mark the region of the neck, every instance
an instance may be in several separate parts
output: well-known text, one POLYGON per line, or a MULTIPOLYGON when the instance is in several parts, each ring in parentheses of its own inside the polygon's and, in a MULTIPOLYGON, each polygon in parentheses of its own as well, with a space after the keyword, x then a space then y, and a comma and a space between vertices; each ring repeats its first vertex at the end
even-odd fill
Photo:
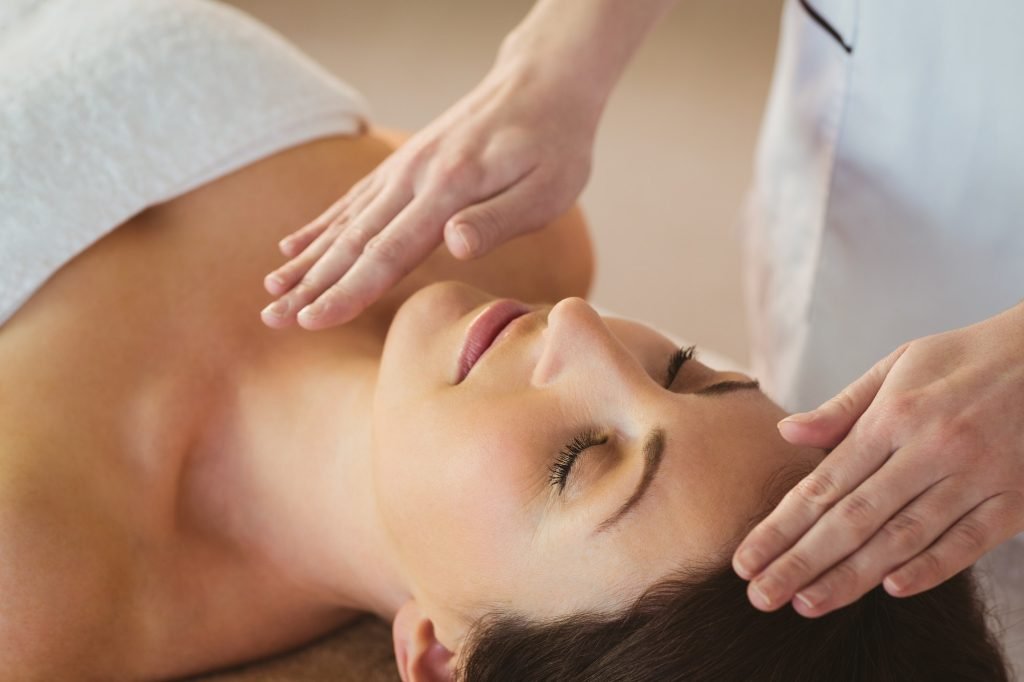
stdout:
POLYGON ((221 418, 214 419, 188 477, 193 491, 210 491, 205 497, 199 492, 190 497, 197 519, 218 519, 211 533, 240 553, 251 566, 269 569, 314 606, 371 612, 389 620, 409 596, 377 513, 371 464, 371 409, 381 349, 365 344, 339 343, 274 354, 274 360, 262 363, 237 382, 230 405, 226 405, 221 418), (215 511, 231 508, 230 515, 215 511))

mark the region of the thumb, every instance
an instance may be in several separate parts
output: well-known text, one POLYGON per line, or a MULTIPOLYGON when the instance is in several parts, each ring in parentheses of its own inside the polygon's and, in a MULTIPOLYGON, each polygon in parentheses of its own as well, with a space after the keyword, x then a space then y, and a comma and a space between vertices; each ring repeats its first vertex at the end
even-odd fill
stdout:
POLYGON ((532 172, 502 192, 488 199, 461 210, 448 220, 444 229, 444 240, 453 257, 463 260, 482 256, 512 238, 538 229, 558 215, 554 211, 550 216, 545 213, 546 204, 540 199, 538 184, 532 172))
POLYGON ((812 411, 794 414, 780 421, 778 427, 783 438, 794 444, 825 448, 832 448, 843 440, 863 413, 868 409, 895 363, 910 345, 905 344, 877 363, 863 375, 836 395, 812 411))

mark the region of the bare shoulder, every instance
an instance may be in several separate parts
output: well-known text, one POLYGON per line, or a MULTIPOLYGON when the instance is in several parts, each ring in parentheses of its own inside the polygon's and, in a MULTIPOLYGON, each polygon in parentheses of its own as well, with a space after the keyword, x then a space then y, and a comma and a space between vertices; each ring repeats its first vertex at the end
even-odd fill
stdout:
POLYGON ((4 679, 31 681, 61 679, 97 679, 112 671, 105 667, 117 650, 117 625, 122 611, 125 578, 108 559, 109 540, 90 526, 89 514, 75 509, 74 495, 63 495, 45 482, 24 474, 4 476, 11 468, 0 469, 0 605, 0 667, 4 679))

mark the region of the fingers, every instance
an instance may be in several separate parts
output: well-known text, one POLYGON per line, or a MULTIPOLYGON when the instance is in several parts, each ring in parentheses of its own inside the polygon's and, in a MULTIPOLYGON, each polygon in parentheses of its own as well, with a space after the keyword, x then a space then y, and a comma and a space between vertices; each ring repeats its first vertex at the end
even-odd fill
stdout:
POLYGON ((892 451, 891 444, 878 440, 877 431, 856 427, 849 436, 807 476, 791 489, 774 509, 741 542, 733 556, 733 567, 737 574, 744 579, 751 579, 790 547, 830 509, 881 467, 892 451))
POLYGON ((346 225, 350 216, 358 215, 379 193, 380 187, 375 184, 365 186, 363 191, 357 194, 348 193, 313 221, 280 242, 279 247, 282 252, 291 259, 288 263, 267 275, 264 280, 264 288, 273 296, 282 296, 298 282, 316 260, 325 252, 326 248, 346 225), (316 244, 322 238, 326 239, 326 243, 316 244))
POLYGON ((804 616, 816 617, 850 604, 878 585, 887 574, 928 548, 936 539, 980 502, 979 497, 968 497, 958 478, 943 478, 886 521, 864 546, 799 591, 792 603, 795 609, 804 616))
MULTIPOLYGON (((318 236, 329 226, 336 223, 344 214, 353 212, 345 210, 356 203, 366 204, 379 188, 376 178, 377 173, 372 173, 360 180, 344 195, 311 222, 280 241, 279 248, 283 255, 289 258, 293 258, 300 253, 318 236)), ((276 296, 283 292, 270 291, 276 296)))
POLYGON ((350 197, 346 194, 308 224, 279 241, 278 246, 282 254, 290 258, 294 257, 300 253, 342 215, 345 208, 350 202, 350 197))
POLYGON ((531 171, 515 181, 509 188, 493 197, 459 211, 446 224, 444 230, 444 240, 453 257, 464 260, 481 256, 514 237, 540 228, 549 220, 547 208, 537 199, 542 189, 539 173, 531 171))
MULTIPOLYGON (((265 287, 273 292, 280 292, 282 299, 277 302, 286 305, 294 304, 292 300, 286 300, 284 294, 296 286, 316 263, 335 242, 340 232, 344 227, 343 222, 329 227, 323 232, 300 254, 265 278, 265 287)), ((286 310, 279 306, 275 308, 275 304, 267 307, 274 310, 273 317, 284 320, 286 310)), ((291 312, 295 313, 299 308, 292 308, 291 312)), ((264 319, 269 316, 264 313, 264 319)))
POLYGON ((909 345, 904 345, 877 363, 866 373, 838 394, 811 412, 791 415, 779 423, 780 434, 787 440, 795 444, 825 448, 834 447, 842 440, 873 401, 889 372, 909 345))
POLYGON ((384 190, 351 222, 335 231, 327 230, 299 258, 280 269, 275 275, 294 286, 276 302, 263 309, 262 318, 269 327, 280 328, 286 326, 295 320, 299 311, 315 300, 350 269, 363 252, 368 242, 408 204, 411 194, 398 188, 384 190))
POLYGON ((441 240, 442 225, 452 209, 429 194, 415 198, 383 231, 367 242, 365 248, 348 270, 308 306, 299 313, 298 321, 303 328, 311 330, 320 329, 343 323, 355 317, 428 256, 441 240))
POLYGON ((910 500, 914 499, 936 482, 920 471, 913 451, 896 453, 876 472, 868 474, 866 480, 841 499, 827 511, 787 550, 763 569, 751 582, 748 589, 753 605, 764 610, 773 610, 787 603, 799 589, 845 558, 853 554, 910 500))
POLYGON ((888 594, 900 597, 911 596, 935 587, 975 562, 984 554, 1016 533, 1014 521, 1021 513, 1021 496, 1017 493, 1005 492, 987 499, 946 530, 933 545, 887 576, 883 583, 888 594))

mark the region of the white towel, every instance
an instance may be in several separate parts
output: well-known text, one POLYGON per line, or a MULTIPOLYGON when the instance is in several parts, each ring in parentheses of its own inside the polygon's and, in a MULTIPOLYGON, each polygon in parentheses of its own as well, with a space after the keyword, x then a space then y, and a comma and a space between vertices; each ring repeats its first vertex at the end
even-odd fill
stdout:
POLYGON ((167 200, 272 153, 318 137, 356 132, 367 114, 361 97, 273 32, 236 9, 201 0, 0 0, 0 326, 58 269, 112 229, 146 207, 167 200))

